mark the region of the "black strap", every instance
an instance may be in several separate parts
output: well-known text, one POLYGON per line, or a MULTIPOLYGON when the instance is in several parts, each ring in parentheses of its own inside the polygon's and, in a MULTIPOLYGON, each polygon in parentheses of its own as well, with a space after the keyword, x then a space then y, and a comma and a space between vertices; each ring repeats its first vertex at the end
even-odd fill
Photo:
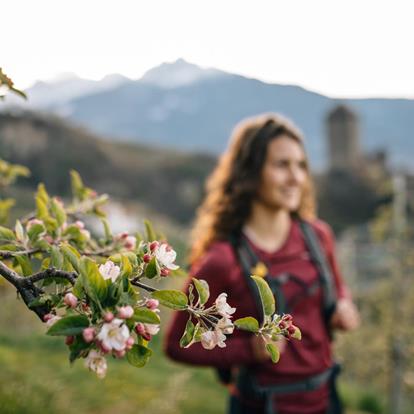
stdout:
POLYGON ((300 226, 307 246, 310 252, 311 258, 317 268, 322 286, 323 296, 323 312, 325 321, 328 327, 331 317, 336 307, 337 295, 331 270, 326 259, 326 256, 318 238, 312 226, 307 221, 299 220, 300 226))
POLYGON ((243 270, 243 274, 247 283, 249 290, 250 290, 257 308, 259 312, 259 319, 262 323, 264 319, 264 312, 262 303, 259 291, 254 281, 251 277, 251 272, 252 264, 254 265, 258 263, 258 258, 247 243, 241 243, 241 236, 233 236, 230 241, 235 249, 240 263, 243 270))

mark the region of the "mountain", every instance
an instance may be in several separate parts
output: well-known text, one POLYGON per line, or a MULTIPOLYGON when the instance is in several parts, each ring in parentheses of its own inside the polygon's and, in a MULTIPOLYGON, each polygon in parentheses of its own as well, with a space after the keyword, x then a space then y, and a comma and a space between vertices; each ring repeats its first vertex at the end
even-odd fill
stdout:
POLYGON ((8 95, 5 108, 16 106, 21 106, 27 109, 39 109, 46 110, 66 116, 70 114, 69 108, 70 106, 69 102, 74 99, 83 96, 114 88, 130 81, 127 77, 119 74, 113 74, 107 75, 99 81, 90 80, 81 78, 73 73, 63 73, 58 76, 58 78, 50 82, 38 81, 31 87, 26 90, 29 100, 23 101, 19 98, 12 95, 8 95))
POLYGON ((226 73, 215 69, 203 69, 197 65, 186 62, 184 59, 179 59, 172 63, 164 63, 146 72, 140 80, 142 82, 160 86, 158 87, 169 89, 186 85, 189 85, 201 80, 221 76, 226 76, 226 73))
MULTIPOLYGON (((217 155, 226 147, 228 139, 235 124, 246 117, 265 112, 279 112, 293 119, 303 130, 312 165, 318 171, 326 166, 325 121, 326 113, 340 101, 306 90, 300 86, 271 84, 213 69, 204 69, 180 59, 171 63, 164 63, 150 70, 140 79, 135 81, 127 80, 116 85, 91 91, 85 87, 81 93, 62 102, 48 104, 47 109, 63 115, 107 138, 148 144, 188 151, 204 152, 217 155)), ((360 116, 361 145, 366 153, 382 148, 388 151, 393 165, 412 167, 411 156, 414 152, 414 141, 411 134, 414 129, 414 100, 404 99, 343 99, 339 102, 349 105, 360 116)), ((58 90, 51 84, 50 89, 59 96, 58 90)))

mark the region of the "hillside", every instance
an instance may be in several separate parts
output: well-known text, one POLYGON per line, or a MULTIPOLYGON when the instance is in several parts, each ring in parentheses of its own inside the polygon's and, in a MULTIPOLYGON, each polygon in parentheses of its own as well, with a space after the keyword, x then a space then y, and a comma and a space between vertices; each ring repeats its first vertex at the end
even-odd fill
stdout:
POLYGON ((18 114, 4 113, 0 115, 0 155, 9 161, 24 164, 31 170, 32 176, 24 182, 33 187, 40 181, 44 181, 51 193, 66 195, 69 191, 69 170, 73 168, 79 172, 89 186, 120 199, 141 201, 148 207, 160 213, 165 214, 182 223, 188 222, 193 216, 194 210, 202 195, 204 179, 213 166, 215 161, 211 156, 192 154, 133 144, 112 142, 103 140, 82 128, 76 127, 54 116, 26 112, 18 114))

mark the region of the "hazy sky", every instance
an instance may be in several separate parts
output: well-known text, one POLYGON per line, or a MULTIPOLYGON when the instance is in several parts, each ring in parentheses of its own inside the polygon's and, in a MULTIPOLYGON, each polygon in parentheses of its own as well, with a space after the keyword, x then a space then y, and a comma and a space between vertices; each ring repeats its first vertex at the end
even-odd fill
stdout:
POLYGON ((13 0, 3 4, 0 11, 0 66, 13 77, 17 86, 28 87, 37 79, 45 80, 64 72, 74 72, 82 77, 97 79, 111 73, 121 73, 136 80, 147 70, 163 62, 175 60, 180 57, 204 67, 213 67, 275 83, 296 84, 333 97, 362 97, 373 96, 414 98, 414 0, 303 0, 299 1, 231 0, 115 0, 13 0))

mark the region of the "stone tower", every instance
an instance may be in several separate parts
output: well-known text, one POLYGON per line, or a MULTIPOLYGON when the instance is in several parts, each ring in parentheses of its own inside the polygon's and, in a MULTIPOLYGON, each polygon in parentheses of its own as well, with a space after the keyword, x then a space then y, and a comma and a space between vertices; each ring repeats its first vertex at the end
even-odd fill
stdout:
POLYGON ((340 104, 333 108, 328 114, 326 121, 327 125, 327 129, 329 164, 329 171, 345 170, 349 171, 354 170, 360 165, 361 157, 359 139, 359 121, 357 115, 347 106, 340 104))

